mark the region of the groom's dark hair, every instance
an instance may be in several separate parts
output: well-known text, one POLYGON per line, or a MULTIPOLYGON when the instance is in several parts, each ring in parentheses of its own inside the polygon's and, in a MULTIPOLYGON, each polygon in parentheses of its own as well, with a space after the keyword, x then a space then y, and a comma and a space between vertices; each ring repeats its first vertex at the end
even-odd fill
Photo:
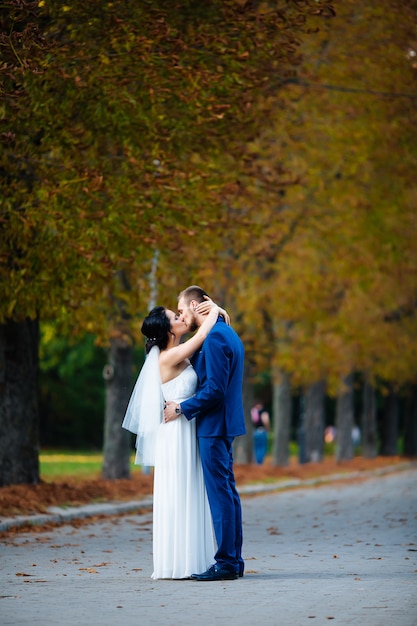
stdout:
POLYGON ((192 299, 200 303, 204 301, 204 296, 208 296, 207 292, 197 285, 193 285, 188 287, 179 294, 178 299, 184 298, 188 305, 192 299))

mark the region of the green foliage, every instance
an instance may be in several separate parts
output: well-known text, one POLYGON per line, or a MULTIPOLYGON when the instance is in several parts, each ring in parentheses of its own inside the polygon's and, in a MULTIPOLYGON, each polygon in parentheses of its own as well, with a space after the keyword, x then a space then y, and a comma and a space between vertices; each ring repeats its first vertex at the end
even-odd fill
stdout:
POLYGON ((106 362, 106 354, 104 350, 94 345, 94 338, 89 334, 75 344, 56 333, 56 328, 49 324, 43 324, 40 348, 40 442, 42 446, 63 446, 79 449, 88 446, 97 449, 101 448, 103 435, 104 397, 104 383, 101 372, 106 362))
MULTIPOLYGON (((85 335, 75 341, 61 335, 54 324, 45 323, 41 325, 39 398, 40 406, 40 443, 42 447, 63 447, 75 449, 101 449, 103 440, 104 420, 105 386, 102 373, 107 361, 107 351, 96 344, 95 338, 90 334, 85 335)), ((135 349, 135 366, 134 377, 137 375, 144 359, 143 343, 135 349)))

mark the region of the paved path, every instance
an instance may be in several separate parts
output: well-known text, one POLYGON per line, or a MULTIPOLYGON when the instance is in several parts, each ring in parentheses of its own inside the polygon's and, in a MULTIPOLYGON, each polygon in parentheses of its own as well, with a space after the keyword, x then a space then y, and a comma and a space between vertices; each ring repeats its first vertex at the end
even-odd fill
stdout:
POLYGON ((0 543, 0 623, 4 626, 46 625, 193 626, 200 624, 251 626, 295 626, 328 624, 332 619, 338 625, 395 626, 417 626, 417 469, 410 469, 348 485, 339 483, 243 498, 245 577, 236 581, 205 583, 189 581, 151 581, 151 513, 110 518, 79 527, 65 525, 49 532, 20 534, 0 543))

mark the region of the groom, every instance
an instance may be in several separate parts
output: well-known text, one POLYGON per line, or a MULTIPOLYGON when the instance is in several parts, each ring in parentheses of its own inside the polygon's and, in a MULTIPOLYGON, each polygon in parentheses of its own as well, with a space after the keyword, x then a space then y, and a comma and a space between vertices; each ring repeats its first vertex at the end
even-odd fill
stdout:
MULTIPOLYGON (((179 405, 172 402, 167 403, 164 413, 164 421, 170 421, 182 414, 189 420, 196 418, 200 454, 208 498, 212 515, 218 550, 215 555, 215 563, 205 572, 191 575, 192 579, 200 581, 233 580, 243 576, 244 562, 241 555, 242 543, 242 517, 240 499, 236 488, 233 467, 232 444, 235 437, 245 433, 242 393, 244 350, 242 342, 234 330, 226 324, 223 318, 219 317, 215 325, 206 338, 201 349, 191 359, 198 377, 199 382, 196 394, 179 405)), ((205 291, 197 286, 191 286, 179 294, 178 310, 181 318, 192 332, 205 320, 203 315, 195 313, 196 306, 204 301, 205 291)))

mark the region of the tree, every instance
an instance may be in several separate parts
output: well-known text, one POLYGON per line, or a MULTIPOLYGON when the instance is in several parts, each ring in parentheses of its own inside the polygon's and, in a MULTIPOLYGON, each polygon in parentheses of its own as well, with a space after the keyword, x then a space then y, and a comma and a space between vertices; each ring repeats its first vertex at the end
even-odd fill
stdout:
POLYGON ((406 397, 405 412, 404 439, 404 455, 410 457, 416 457, 417 455, 417 390, 416 386, 408 386, 406 397))
MULTIPOLYGON (((171 270, 180 250, 189 250, 189 237, 198 230, 202 247, 209 251, 214 228, 225 223, 219 201, 220 177, 230 181, 233 162, 242 152, 229 159, 228 174, 217 169, 231 132, 243 139, 259 121, 257 109, 251 105, 265 89, 265 82, 279 67, 286 76, 298 62, 298 37, 308 31, 308 15, 333 12, 327 0, 253 4, 232 0, 206 3, 178 2, 135 3, 73 1, 69 6, 53 0, 36 2, 8 0, 1 10, 2 64, 4 124, 2 139, 5 149, 0 158, 4 204, 1 220, 0 269, 0 321, 6 326, 17 323, 24 333, 24 319, 58 319, 64 332, 90 331, 107 338, 119 319, 113 303, 124 298, 127 315, 145 310, 148 295, 147 279, 156 245, 161 252, 158 281, 162 293, 173 293, 171 270), (124 271, 132 288, 128 296, 117 283, 117 274, 124 271)), ((8 478, 10 482, 26 480, 24 471, 8 478)), ((237 151, 232 141, 228 152, 237 151)), ((22 458, 17 448, 15 458, 22 458)))
POLYGON ((248 168, 258 173, 258 184, 246 187, 244 178, 231 192, 228 201, 244 215, 252 216, 250 201, 257 205, 258 236, 249 233, 230 273, 236 281, 236 292, 245 303, 241 321, 247 335, 257 338, 258 357, 289 376, 294 389, 325 379, 329 394, 337 396, 340 382, 353 371, 366 372, 371 385, 414 383, 417 375, 413 341, 417 331, 415 253, 416 224, 414 214, 416 154, 413 127, 417 121, 414 102, 415 66, 414 3, 368 3, 360 6, 346 1, 334 20, 313 39, 305 40, 300 50, 305 53, 297 78, 284 81, 277 95, 264 100, 264 108, 270 124, 261 126, 251 142, 248 168), (271 333, 271 327, 280 328, 279 334, 271 333))
POLYGON ((283 319, 291 320, 287 353, 281 356, 281 365, 291 372, 296 382, 326 375, 330 392, 337 393, 339 379, 354 369, 368 372, 372 381, 390 380, 402 383, 415 378, 415 360, 412 355, 412 337, 416 330, 415 299, 417 287, 409 235, 414 232, 410 195, 414 194, 415 148, 409 123, 415 124, 415 108, 411 98, 387 97, 382 93, 406 93, 415 72, 406 54, 411 37, 409 14, 410 7, 396 4, 394 13, 382 11, 379 2, 360 7, 347 2, 327 33, 321 30, 322 41, 309 42, 309 50, 319 45, 319 55, 312 54, 304 81, 312 83, 293 91, 294 116, 287 128, 292 155, 287 166, 307 181, 303 187, 287 189, 288 202, 309 207, 294 236, 285 249, 286 259, 278 265, 272 303, 283 319), (362 76, 372 77, 373 90, 355 88, 362 76), (295 120, 299 121, 296 146, 289 135, 295 120), (342 89, 315 89, 314 85, 326 85, 330 83, 342 89), (387 69, 384 73, 376 70, 381 64, 387 69), (387 37, 381 38, 381 27, 387 37), (306 363, 305 371, 298 366, 306 363))
POLYGON ((288 376, 283 372, 274 372, 273 393, 273 413, 275 418, 274 427, 273 465, 286 467, 289 463, 289 446, 291 423, 291 388, 288 376))
POLYGON ((107 479, 130 477, 130 434, 121 428, 120 425, 127 407, 133 386, 127 382, 131 383, 133 366, 132 360, 133 350, 130 337, 119 330, 118 334, 112 337, 109 352, 109 362, 105 369, 106 391, 106 407, 104 441, 104 459, 102 471, 102 476, 107 479))
POLYGON ((398 450, 399 418, 399 396, 395 388, 391 387, 388 392, 384 408, 382 420, 381 449, 381 454, 384 456, 398 456, 398 450))
POLYGON ((306 453, 306 460, 312 462, 318 462, 322 460, 324 455, 324 443, 325 411, 324 405, 325 395, 325 385, 324 381, 318 381, 306 388, 305 395, 305 419, 306 453))
POLYGON ((250 361, 247 355, 246 357, 244 370, 243 391, 243 403, 246 431, 246 435, 235 439, 234 444, 234 459, 236 463, 243 463, 247 464, 252 462, 254 449, 253 444, 253 426, 251 418, 251 409, 254 405, 253 382, 251 374, 250 361))
POLYGON ((0 486, 12 484, 16 481, 34 484, 39 480, 37 404, 37 376, 38 354, 36 348, 38 340, 38 326, 37 321, 28 319, 24 322, 4 324, 0 325, 0 340, 2 396, 0 407, 0 422, 1 426, 0 449, 0 486), (18 450, 20 456, 15 456, 18 450))
POLYGON ((376 397, 375 388, 365 379, 363 386, 363 402, 362 425, 362 453, 365 458, 373 458, 377 456, 378 448, 378 438, 376 418, 376 397))
POLYGON ((349 460, 353 458, 353 450, 352 433, 354 422, 353 389, 353 374, 349 374, 342 382, 341 388, 337 396, 336 417, 336 457, 337 461, 349 460))

